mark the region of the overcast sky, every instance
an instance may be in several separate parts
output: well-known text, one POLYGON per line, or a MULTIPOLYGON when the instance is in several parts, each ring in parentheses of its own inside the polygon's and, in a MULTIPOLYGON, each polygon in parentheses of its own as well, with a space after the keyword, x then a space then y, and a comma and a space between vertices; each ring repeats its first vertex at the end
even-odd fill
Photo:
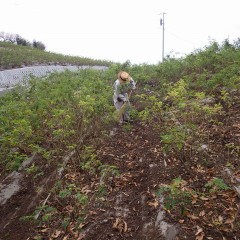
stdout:
POLYGON ((161 13, 165 12, 164 51, 165 55, 169 54, 179 57, 192 52, 197 49, 201 49, 208 44, 211 40, 215 40, 220 43, 225 39, 232 41, 240 37, 240 0, 234 0, 123 0, 12 0, 0 0, 0 31, 19 34, 24 38, 32 42, 34 39, 45 44, 47 51, 96 59, 124 62, 128 60, 134 64, 148 63, 149 64, 158 64, 162 59, 162 50, 163 29, 160 25, 161 13))

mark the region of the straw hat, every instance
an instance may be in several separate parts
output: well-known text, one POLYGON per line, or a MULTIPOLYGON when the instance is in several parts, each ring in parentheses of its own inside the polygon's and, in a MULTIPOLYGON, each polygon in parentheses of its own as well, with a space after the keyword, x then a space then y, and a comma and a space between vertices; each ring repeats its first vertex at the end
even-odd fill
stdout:
POLYGON ((118 74, 118 81, 119 79, 120 83, 124 83, 130 80, 131 77, 130 76, 127 72, 123 71, 120 71, 118 74))

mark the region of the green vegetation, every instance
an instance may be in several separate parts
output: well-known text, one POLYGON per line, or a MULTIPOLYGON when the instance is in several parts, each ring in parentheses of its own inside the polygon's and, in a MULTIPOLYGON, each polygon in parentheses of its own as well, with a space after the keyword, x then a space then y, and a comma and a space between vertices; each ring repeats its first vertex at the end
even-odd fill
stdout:
POLYGON ((187 209, 187 207, 191 202, 191 197, 194 193, 194 192, 186 187, 186 182, 184 181, 180 178, 175 178, 177 179, 173 179, 172 183, 168 185, 164 185, 160 187, 159 191, 157 193, 158 196, 164 196, 164 206, 167 210, 171 210, 175 209, 179 211, 181 215, 183 215, 187 209))
POLYGON ((46 65, 50 64, 69 65, 78 65, 80 66, 85 65, 94 66, 92 65, 105 66, 109 66, 111 63, 108 61, 93 59, 83 57, 71 56, 44 51, 40 49, 27 46, 16 45, 12 43, 6 42, 0 42, 0 68, 3 69, 13 68, 31 65, 40 64, 46 65))
POLYGON ((68 71, 62 74, 53 74, 48 78, 40 81, 39 79, 32 79, 28 87, 20 87, 0 98, 0 143, 1 147, 0 164, 4 169, 9 170, 17 169, 20 165, 22 161, 35 152, 39 153, 47 160, 52 160, 53 156, 60 154, 69 149, 73 149, 75 145, 87 138, 97 135, 101 130, 103 125, 108 124, 111 120, 111 113, 113 109, 111 102, 111 85, 103 72, 91 70, 84 70, 77 73, 72 73, 68 71))
MULTIPOLYGON (((114 120, 111 115, 113 111, 111 86, 117 72, 121 69, 128 71, 138 80, 138 87, 143 90, 133 97, 133 101, 145 107, 137 111, 133 110, 134 118, 152 123, 153 127, 160 130, 160 140, 163 144, 162 150, 167 154, 173 152, 183 159, 187 157, 200 157, 201 153, 196 151, 201 145, 210 143, 208 133, 203 131, 201 127, 201 123, 220 124, 219 116, 224 114, 223 108, 228 107, 235 103, 240 86, 239 64, 240 52, 238 41, 231 45, 226 41, 221 45, 213 42, 203 50, 199 50, 183 59, 166 59, 161 65, 133 65, 129 62, 122 64, 112 64, 108 70, 104 71, 83 70, 76 73, 67 72, 59 74, 53 74, 46 79, 32 79, 28 87, 20 87, 0 98, 0 138, 1 150, 0 163, 4 170, 14 170, 20 166, 21 162, 34 152, 37 152, 47 159, 68 149, 74 149, 78 143, 89 136, 94 136, 103 130, 105 125, 114 120)), ((0 42, 1 60, 1 66, 9 65, 13 60, 23 64, 23 59, 30 62, 38 61, 42 62, 55 61, 72 63, 80 59, 73 57, 65 58, 61 55, 53 54, 36 49, 29 49, 25 46, 18 46, 10 43, 0 42)), ((94 163, 89 160, 81 163, 83 168, 90 168, 94 163)), ((235 148, 235 154, 239 154, 239 149, 235 148)), ((83 61, 74 64, 88 64, 83 61)))
POLYGON ((204 184, 206 185, 204 186, 208 188, 210 193, 214 193, 218 191, 224 190, 228 190, 231 188, 227 185, 226 185, 223 179, 215 178, 211 180, 206 184, 204 184))

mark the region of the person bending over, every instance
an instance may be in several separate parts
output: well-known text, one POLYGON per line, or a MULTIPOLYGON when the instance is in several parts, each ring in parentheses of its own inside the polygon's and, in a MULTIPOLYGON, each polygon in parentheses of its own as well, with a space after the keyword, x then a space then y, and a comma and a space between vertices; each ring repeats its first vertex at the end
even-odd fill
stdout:
POLYGON ((120 71, 118 74, 118 76, 117 81, 116 79, 113 86, 114 90, 113 99, 114 105, 117 110, 118 111, 122 110, 122 108, 125 103, 128 105, 124 110, 123 113, 121 113, 119 121, 120 124, 124 122, 128 122, 130 121, 129 108, 130 104, 129 99, 129 91, 136 89, 136 84, 132 77, 128 73, 124 71, 120 71))

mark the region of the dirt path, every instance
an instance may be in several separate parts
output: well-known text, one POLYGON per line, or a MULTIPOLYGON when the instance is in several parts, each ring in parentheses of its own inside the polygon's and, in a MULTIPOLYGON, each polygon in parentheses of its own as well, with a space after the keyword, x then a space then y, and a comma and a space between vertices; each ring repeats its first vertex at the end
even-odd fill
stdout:
MULTIPOLYGON (((147 125, 129 125, 118 128, 112 137, 102 145, 98 152, 99 159, 106 164, 115 165, 120 171, 120 176, 113 178, 108 183, 108 189, 110 193, 103 199, 101 208, 94 217, 89 217, 87 226, 84 231, 85 239, 100 239, 98 240, 108 239, 174 239, 177 232, 177 228, 163 221, 162 216, 162 208, 159 197, 155 195, 160 183, 164 182, 167 175, 167 171, 160 150, 158 134, 154 134, 147 125), (130 129, 124 131, 128 126, 130 129)), ((91 211, 96 211, 97 209, 92 208, 91 211)))

